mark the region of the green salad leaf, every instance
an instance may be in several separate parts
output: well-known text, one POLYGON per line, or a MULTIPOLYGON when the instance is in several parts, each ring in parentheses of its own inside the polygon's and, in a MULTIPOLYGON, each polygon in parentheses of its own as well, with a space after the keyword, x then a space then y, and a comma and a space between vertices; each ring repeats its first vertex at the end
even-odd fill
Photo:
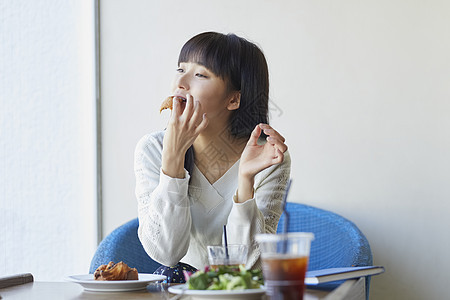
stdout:
POLYGON ((242 264, 238 267, 228 266, 221 266, 216 269, 211 269, 207 266, 204 271, 198 271, 193 274, 185 274, 187 278, 188 289, 199 290, 234 290, 253 289, 257 289, 264 284, 261 270, 247 270, 242 264))

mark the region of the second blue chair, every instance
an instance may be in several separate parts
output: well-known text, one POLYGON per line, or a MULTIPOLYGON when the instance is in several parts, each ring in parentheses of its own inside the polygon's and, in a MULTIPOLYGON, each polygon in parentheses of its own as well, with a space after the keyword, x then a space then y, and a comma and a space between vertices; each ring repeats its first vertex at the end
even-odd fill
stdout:
MULTIPOLYGON (((329 211, 306 205, 287 202, 286 209, 290 217, 289 220, 288 232, 314 232, 315 238, 311 244, 311 250, 308 269, 313 270, 338 267, 363 266, 372 265, 372 253, 367 239, 354 223, 339 215, 329 211)), ((277 231, 278 233, 282 232, 286 218, 284 213, 280 219, 277 231)))

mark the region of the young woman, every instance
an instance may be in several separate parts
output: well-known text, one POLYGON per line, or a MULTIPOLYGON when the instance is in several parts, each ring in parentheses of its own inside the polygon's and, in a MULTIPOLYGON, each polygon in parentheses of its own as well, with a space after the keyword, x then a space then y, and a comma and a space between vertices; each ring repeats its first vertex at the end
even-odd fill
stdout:
POLYGON ((268 104, 269 84, 267 64, 264 55, 256 45, 233 34, 226 35, 208 31, 191 38, 183 47, 179 56, 177 69, 171 95, 178 97, 184 101, 173 101, 173 110, 165 131, 146 135, 137 144, 135 155, 136 193, 138 201, 139 229, 138 233, 141 243, 150 257, 164 266, 179 268, 181 262, 202 270, 208 263, 206 246, 222 244, 223 225, 227 225, 228 244, 246 244, 249 248, 247 268, 260 268, 259 250, 253 236, 258 233, 275 233, 282 210, 282 199, 290 173, 290 160, 284 138, 268 124, 268 104))

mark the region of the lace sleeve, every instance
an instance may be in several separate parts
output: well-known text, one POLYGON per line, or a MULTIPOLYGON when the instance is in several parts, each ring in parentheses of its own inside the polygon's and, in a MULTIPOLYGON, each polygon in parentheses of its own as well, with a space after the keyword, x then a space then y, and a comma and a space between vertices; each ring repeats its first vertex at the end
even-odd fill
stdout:
POLYGON ((276 233, 278 223, 282 213, 282 205, 283 197, 290 174, 290 167, 291 163, 289 153, 286 151, 283 163, 271 167, 258 174, 255 179, 255 193, 254 198, 242 203, 234 203, 228 219, 228 226, 230 233, 230 243, 241 243, 249 245, 249 252, 247 266, 256 268, 260 267, 259 258, 260 253, 259 248, 254 238, 256 234, 263 233, 276 233))
POLYGON ((145 136, 138 144, 136 148, 135 156, 136 195, 138 203, 138 213, 139 221, 138 236, 146 252, 156 261, 164 265, 169 266, 175 265, 187 252, 189 245, 191 221, 190 208, 188 197, 188 187, 189 175, 186 171, 184 179, 172 178, 164 174, 161 170, 162 132, 161 136, 149 135, 145 136))

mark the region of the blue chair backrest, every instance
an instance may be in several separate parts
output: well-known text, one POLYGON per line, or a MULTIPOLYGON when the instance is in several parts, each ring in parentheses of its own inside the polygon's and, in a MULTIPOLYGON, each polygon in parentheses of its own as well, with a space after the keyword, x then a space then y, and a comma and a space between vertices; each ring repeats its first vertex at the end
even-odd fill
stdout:
MULTIPOLYGON (((335 213, 310 206, 296 203, 287 203, 287 210, 290 216, 288 232, 311 232, 315 233, 315 239, 312 243, 309 268, 311 270, 335 267, 372 265, 372 255, 368 241, 358 228, 351 222, 335 213)), ((118 262, 123 261, 131 267, 136 267, 140 273, 153 273, 160 265, 148 256, 139 240, 137 233, 138 219, 136 218, 117 228, 104 239, 100 244, 91 262, 90 273, 94 272, 97 267, 110 261, 118 262)), ((285 219, 284 213, 279 221, 278 232, 282 232, 285 219)))
POLYGON ((122 261, 131 267, 134 267, 138 269, 139 273, 152 273, 161 265, 147 255, 138 237, 137 231, 139 223, 137 218, 136 218, 117 228, 111 233, 100 243, 91 262, 89 273, 94 273, 98 266, 109 263, 110 261, 117 262, 122 261))
MULTIPOLYGON (((362 266, 372 265, 372 255, 369 243, 366 238, 356 225, 338 214, 303 204, 287 202, 286 206, 289 216, 288 232, 314 232, 315 238, 311 245, 311 251, 308 269, 313 270, 337 267, 362 266)), ((286 216, 283 214, 280 219, 277 231, 279 233, 283 231, 286 216)))

